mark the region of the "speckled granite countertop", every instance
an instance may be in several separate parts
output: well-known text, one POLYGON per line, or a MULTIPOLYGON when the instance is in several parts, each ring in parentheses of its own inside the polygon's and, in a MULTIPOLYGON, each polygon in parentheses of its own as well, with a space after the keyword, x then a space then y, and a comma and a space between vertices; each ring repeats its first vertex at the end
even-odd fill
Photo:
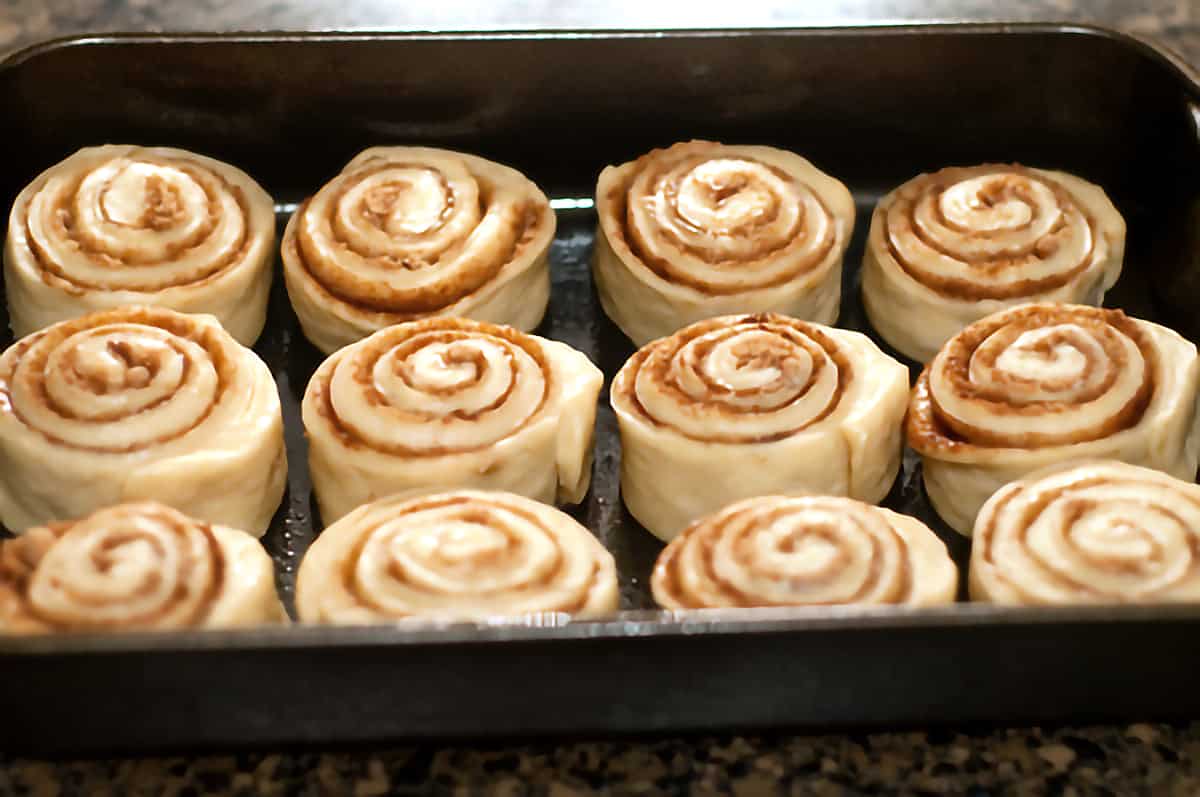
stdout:
MULTIPOLYGON (((1139 723, 1129 725, 824 735, 729 736, 448 747, 393 747, 338 753, 297 752, 93 761, 31 761, 0 757, 0 794, 76 794, 263 795, 481 793, 523 794, 729 792, 740 794, 936 793, 941 794, 1200 794, 1200 723, 1174 725, 1139 723)), ((291 0, 10 0, 0 5, 0 52, 47 38, 77 33, 125 30, 226 30, 372 28, 463 29, 554 27, 678 27, 799 25, 918 20, 1065 20, 1108 25, 1163 43, 1200 66, 1200 0, 846 0, 794 3, 777 0, 741 0, 714 9, 682 2, 495 0, 485 5, 466 0, 403 4, 380 0, 291 0)))

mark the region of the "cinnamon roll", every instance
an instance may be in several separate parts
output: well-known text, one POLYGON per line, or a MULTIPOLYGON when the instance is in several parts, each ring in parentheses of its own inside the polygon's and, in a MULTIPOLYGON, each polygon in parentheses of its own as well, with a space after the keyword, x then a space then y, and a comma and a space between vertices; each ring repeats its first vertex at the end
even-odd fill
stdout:
POLYGON ((14 532, 49 522, 82 516, 98 508, 139 499, 154 499, 200 519, 262 535, 269 523, 285 487, 286 467, 280 402, 270 370, 253 352, 237 343, 211 315, 188 315, 155 307, 131 307, 94 313, 59 323, 19 340, 0 356, 0 522, 14 532))
POLYGON ((106 508, 79 519, 29 529, 22 537, 0 542, 0 633, 20 634, 237 627, 281 622, 287 620, 276 593, 272 561, 258 541, 243 531, 196 520, 156 502, 138 502, 106 508))
POLYGON ((1110 460, 1049 467, 1003 487, 986 502, 975 523, 969 574, 970 596, 975 600, 1006 604, 1060 604, 1200 602, 1200 487, 1190 481, 1181 481, 1159 471, 1110 460))
POLYGON ((981 505, 1001 486, 1049 464, 1091 458, 1109 458, 1154 468, 1189 481, 1194 478, 1200 453, 1200 435, 1195 418, 1200 369, 1196 347, 1172 331, 1155 324, 1127 317, 1122 311, 1063 304, 1031 304, 987 316, 953 337, 922 372, 913 391, 907 422, 908 443, 922 457, 925 488, 936 511, 954 529, 968 535, 981 505))
POLYGON ((327 354, 387 326, 428 316, 462 316, 532 330, 542 320, 549 298, 548 250, 555 231, 555 216, 544 193, 517 170, 472 155, 422 147, 376 147, 365 150, 297 210, 287 225, 281 250, 288 293, 308 340, 327 354))
POLYGON ((109 145, 85 148, 42 173, 19 194, 11 210, 4 253, 4 278, 11 325, 18 338, 58 322, 99 310, 129 305, 154 305, 190 313, 212 313, 239 342, 251 346, 263 329, 272 274, 276 222, 271 197, 245 173, 220 161, 178 149, 109 145))
POLYGON ((693 141, 651 151, 637 160, 603 170, 598 181, 596 199, 599 221, 593 266, 600 300, 607 315, 639 346, 702 319, 737 312, 773 311, 832 325, 839 313, 842 260, 854 226, 855 205, 846 187, 794 153, 763 146, 732 146, 706 141, 693 141))
POLYGON ((919 362, 928 362, 946 341, 968 324, 994 312, 1031 301, 1058 301, 1098 306, 1121 272, 1125 241, 1125 221, 1100 187, 1066 173, 1015 166, 990 164, 966 168, 948 168, 914 178, 882 198, 873 214, 862 269, 862 291, 865 309, 872 326, 894 349, 919 362))
POLYGON ((734 501, 756 495, 814 493, 847 496, 874 503, 885 497, 898 471, 901 453, 901 428, 908 396, 908 369, 879 350, 865 335, 771 314, 720 317, 696 323, 640 349, 619 371, 611 388, 611 404, 617 416, 622 444, 621 493, 627 508, 640 523, 658 537, 668 541, 690 523, 734 501))
POLYGON ((843 497, 819 496, 793 497, 767 496, 742 500, 690 525, 661 552, 650 583, 656 603, 666 609, 685 609, 847 604, 900 604, 922 606, 953 603, 957 589, 957 571, 941 539, 917 519, 843 497))
POLYGON ((564 344, 501 326, 458 318, 432 318, 389 327, 332 355, 319 367, 307 387, 301 411, 308 436, 311 477, 325 523, 331 522, 360 505, 384 496, 469 487, 505 490, 547 502, 580 502, 590 483, 595 412, 604 375, 584 354, 564 344))
POLYGON ((301 562, 296 587, 296 606, 301 622, 362 625, 407 620, 479 621, 493 618, 558 612, 583 617, 616 611, 619 598, 614 558, 592 534, 560 510, 512 493, 464 490, 406 499, 396 495, 360 507, 327 528, 315 541, 301 562))

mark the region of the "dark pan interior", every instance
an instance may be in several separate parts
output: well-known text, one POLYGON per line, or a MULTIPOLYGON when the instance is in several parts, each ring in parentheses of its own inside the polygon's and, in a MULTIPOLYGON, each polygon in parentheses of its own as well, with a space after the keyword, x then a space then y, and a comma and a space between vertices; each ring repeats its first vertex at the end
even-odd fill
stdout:
MULTIPOLYGON (((588 267, 595 215, 585 206, 600 168, 680 139, 699 137, 793 148, 848 184, 858 200, 858 231, 847 257, 841 326, 864 329, 856 275, 871 206, 884 191, 920 172, 947 165, 1008 160, 1072 171, 1105 186, 1128 221, 1127 264, 1108 304, 1200 336, 1200 86, 1167 57, 1136 41, 1101 31, 1051 26, 937 26, 870 29, 638 34, 304 35, 102 37, 55 43, 14 56, 0 70, 0 111, 7 148, 0 170, 0 200, 7 204, 28 180, 78 147, 107 141, 180 146, 228 160, 254 175, 280 202, 280 216, 369 144, 427 144, 471 151, 519 167, 560 202, 551 310, 541 332, 585 350, 611 377, 633 349, 597 307, 588 267)), ((961 604, 947 609, 834 609, 682 617, 646 612, 548 627, 453 628, 431 630, 288 628, 225 632, 0 639, 0 680, 20 687, 0 691, 0 747, 44 753, 515 734, 597 733, 754 727, 1195 716, 1200 695, 1192 686, 1200 653, 1200 612, 1189 606, 1019 610, 961 604)), ((289 494, 265 542, 279 564, 279 584, 288 602, 298 560, 316 532, 296 403, 319 357, 303 338, 278 282, 267 331, 257 348, 276 374, 285 408, 291 469, 289 494)), ((617 554, 625 610, 649 607, 646 578, 660 545, 625 514, 618 497, 616 425, 606 402, 600 408, 593 490, 575 513, 617 554)), ((909 460, 887 504, 914 513, 940 531, 961 565, 967 546, 927 510, 914 463, 909 460)))
MULTIPOLYGON (((186 147, 233 162, 257 178, 279 202, 281 229, 293 204, 324 183, 359 149, 377 144, 424 144, 462 149, 517 166, 563 207, 551 256, 554 285, 550 311, 539 332, 585 351, 610 379, 634 349, 600 310, 588 269, 596 215, 585 206, 600 168, 678 140, 703 137, 738 143, 765 143, 799 151, 852 188, 858 203, 856 234, 847 256, 840 326, 869 332, 858 294, 858 266, 872 206, 883 192, 923 170, 986 161, 1012 161, 1075 172, 1106 187, 1129 223, 1126 269, 1107 302, 1140 317, 1178 324, 1195 338, 1198 324, 1170 298, 1198 276, 1200 240, 1188 236, 1200 174, 1196 111, 1165 64, 1127 44, 1097 35, 1025 30, 1018 33, 923 31, 721 34, 554 37, 407 37, 115 40, 73 43, 18 57, 0 75, 0 90, 11 153, 0 176, 0 196, 8 200, 34 175, 80 146, 109 142, 186 147)), ((320 525, 307 474, 298 402, 321 356, 303 337, 278 278, 267 327, 256 348, 276 375, 284 405, 291 469, 288 494, 264 542, 278 564, 278 582, 289 608, 296 567, 320 525)), ((599 411, 593 488, 575 513, 617 556, 624 609, 651 608, 647 579, 660 546, 622 507, 618 487, 619 443, 606 392, 599 411)), ((935 518, 920 487, 919 464, 911 454, 885 505, 918 516, 938 531, 965 572, 966 542, 935 518)))

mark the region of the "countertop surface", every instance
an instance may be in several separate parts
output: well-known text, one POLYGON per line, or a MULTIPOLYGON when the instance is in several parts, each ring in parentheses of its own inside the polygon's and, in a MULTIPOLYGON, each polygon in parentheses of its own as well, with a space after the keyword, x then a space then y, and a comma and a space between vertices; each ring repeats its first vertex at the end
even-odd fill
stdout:
MULTIPOLYGON (((589 740, 440 747, 392 747, 335 752, 279 752, 142 759, 39 761, 0 757, 0 794, 347 794, 362 795, 461 792, 564 794, 601 791, 624 793, 730 792, 740 794, 912 793, 1200 794, 1200 723, 1168 725, 1155 723, 1054 728, 963 729, 824 735, 781 735, 589 740)), ((441 29, 774 26, 941 20, 1066 21, 1100 24, 1136 34, 1165 45, 1200 67, 1200 0, 809 0, 804 3, 760 0, 723 4, 629 0, 558 2, 554 0, 494 0, 488 4, 459 0, 406 4, 380 0, 292 0, 8 0, 0 5, 0 52, 48 38, 85 32, 187 30, 441 29)))

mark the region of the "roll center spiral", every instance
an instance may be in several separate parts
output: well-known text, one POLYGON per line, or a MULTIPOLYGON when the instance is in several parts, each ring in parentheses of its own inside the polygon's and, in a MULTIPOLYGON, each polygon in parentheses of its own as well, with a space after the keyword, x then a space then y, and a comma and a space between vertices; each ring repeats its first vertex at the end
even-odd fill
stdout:
POLYGON ((696 569, 695 574, 686 574, 682 583, 692 583, 706 591, 713 585, 722 590, 732 590, 742 605, 785 605, 794 603, 842 603, 856 600, 900 599, 908 591, 903 545, 886 521, 862 510, 850 513, 824 497, 780 500, 768 511, 750 509, 720 520, 710 519, 710 527, 701 527, 702 533, 712 541, 703 547, 678 543, 684 547, 683 559, 680 560, 680 570, 696 569), (700 587, 704 573, 710 572, 717 582, 709 587, 700 587), (710 545, 712 550, 700 560, 694 558, 710 545))
POLYGON ((418 511, 398 521, 381 525, 364 543, 356 565, 356 581, 363 595, 398 614, 407 613, 422 596, 464 596, 515 591, 541 582, 559 566, 559 554, 555 544, 544 532, 525 519, 498 510, 488 513, 450 507, 418 511))
POLYGON ((26 425, 62 443, 91 450, 126 451, 171 440, 189 431, 204 419, 221 396, 220 363, 206 344, 155 326, 132 323, 112 323, 70 332, 62 328, 39 338, 16 364, 11 381, 11 400, 26 425))
MULTIPOLYGON (((733 392, 750 391, 767 388, 799 390, 811 379, 815 365, 811 354, 803 348, 790 345, 779 337, 764 331, 751 331, 722 340, 712 347, 699 361, 707 382, 733 392)), ((685 348, 679 355, 683 361, 697 359, 696 355, 685 348)), ((685 381, 693 395, 699 395, 701 385, 685 381)))
POLYGON ((361 200, 363 209, 370 217, 374 225, 388 234, 396 237, 419 236, 431 232, 442 224, 448 211, 453 207, 453 196, 448 187, 438 174, 428 169, 410 168, 391 169, 363 182, 348 192, 345 200, 349 205, 361 200))
POLYGON ((120 624, 129 626, 184 625, 204 612, 221 577, 221 563, 214 539, 202 528, 181 524, 181 520, 117 507, 76 523, 47 552, 34 575, 28 589, 29 602, 39 616, 63 627, 97 627, 120 624))
POLYGON ((694 439, 738 441, 766 441, 794 434, 833 411, 850 381, 850 367, 835 343, 814 327, 797 322, 746 316, 741 324, 715 323, 695 327, 692 335, 678 334, 647 347, 645 355, 618 383, 629 383, 642 411, 657 423, 668 425, 694 439), (730 430, 727 436, 714 435, 714 430, 730 430), (731 417, 737 417, 735 428, 730 425, 731 417))
POLYGON ((1108 357, 1102 344, 1080 326, 1068 323, 1048 326, 1022 331, 1011 341, 1008 335, 993 335, 983 342, 972 356, 969 375, 972 382, 983 385, 1002 383, 1006 385, 1009 399, 1014 403, 1044 402, 1091 394, 1106 375, 1108 357))
POLYGON ((100 206, 106 219, 118 225, 143 229, 160 230, 175 226, 192 212, 207 205, 207 198, 203 190, 196 182, 180 171, 145 162, 131 162, 120 169, 111 179, 100 195, 100 206))
POLYGON ((1120 569, 1139 569, 1151 564, 1151 560, 1160 549, 1138 515, 1135 507, 1107 507, 1105 511, 1090 511, 1085 513, 1072 524, 1069 531, 1070 538, 1077 548, 1093 559, 1109 561, 1120 569))
POLYGON ((162 341, 124 337, 106 338, 93 337, 83 341, 76 350, 76 371, 98 393, 103 394, 125 389, 141 389, 151 383, 166 363, 167 370, 179 371, 179 364, 174 351, 162 341))
POLYGON ((491 370, 502 370, 503 352, 496 351, 494 347, 488 347, 461 341, 430 345, 414 353, 411 357, 399 364, 399 369, 408 384, 416 388, 430 390, 437 392, 450 391, 477 383, 491 370))
POLYGON ((994 299, 1007 301, 1035 297, 1067 285, 1096 264, 1107 241, 1097 235, 1096 223, 1074 195, 1051 175, 1016 165, 1006 166, 986 165, 966 168, 950 168, 909 181, 880 205, 883 241, 896 265, 927 288, 947 297, 962 300, 994 299))
POLYGON ((318 377, 327 381, 329 409, 339 426, 361 441, 379 449, 416 454, 472 450, 515 433, 540 410, 550 394, 550 368, 537 345, 518 336, 505 338, 503 330, 457 329, 457 322, 430 321, 420 333, 394 326, 392 334, 381 334, 365 345, 348 350, 343 357, 318 377))
POLYGON ((799 583, 829 572, 845 559, 845 552, 839 543, 837 521, 822 513, 798 512, 776 519, 763 527, 762 531, 754 537, 759 569, 776 579, 785 574, 799 583))
POLYGON ((989 232, 1021 229, 1027 227, 1037 216, 1058 214, 1053 193, 1041 183, 1027 180, 1011 174, 980 176, 954 184, 942 193, 939 199, 939 208, 947 222, 962 229, 989 232))
POLYGON ((686 174, 679 184, 675 202, 678 215, 694 229, 716 235, 730 235, 756 226, 774 213, 780 201, 773 184, 779 181, 765 167, 748 161, 732 159, 713 159, 701 163, 686 174))

